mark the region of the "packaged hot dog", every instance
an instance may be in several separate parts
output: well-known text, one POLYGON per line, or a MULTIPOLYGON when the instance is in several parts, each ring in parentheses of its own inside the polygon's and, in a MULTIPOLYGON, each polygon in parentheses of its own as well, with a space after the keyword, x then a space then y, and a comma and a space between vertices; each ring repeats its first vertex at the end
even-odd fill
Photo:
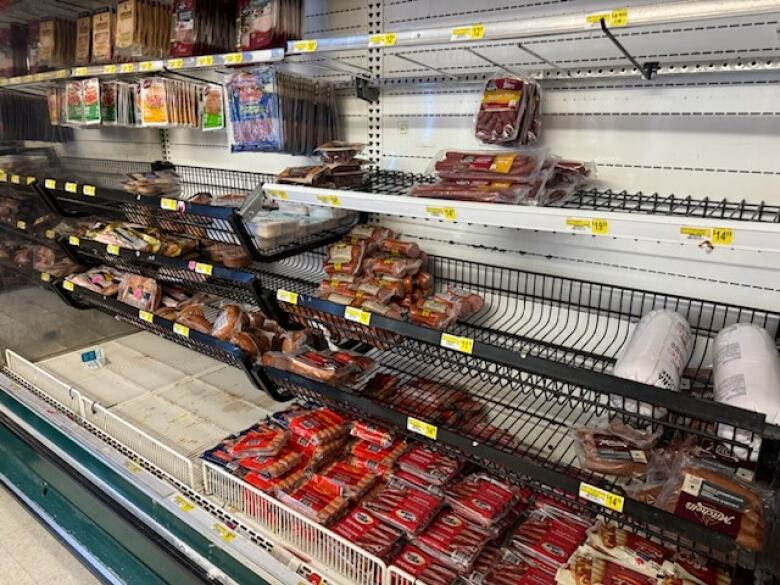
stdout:
POLYGON ((384 428, 374 424, 360 421, 353 421, 350 431, 351 436, 377 445, 382 448, 387 448, 391 446, 395 440, 394 435, 384 428))
POLYGON ((501 520, 520 499, 521 489, 483 473, 475 473, 459 481, 448 488, 445 494, 446 501, 458 514, 483 526, 490 527, 501 520))
POLYGON ((481 526, 463 518, 449 510, 444 510, 438 514, 431 524, 415 539, 415 543, 423 550, 462 574, 470 572, 475 560, 489 540, 493 538, 492 533, 481 526))
POLYGON ((443 504, 442 499, 398 482, 390 482, 368 500, 363 505, 380 518, 405 532, 408 536, 413 537, 420 533, 431 521, 443 504))
POLYGON ((446 151, 433 166, 440 179, 459 180, 484 180, 531 184, 537 173, 543 166, 548 151, 544 148, 525 148, 508 151, 473 151, 469 152, 455 151, 446 151))
POLYGON ((238 461, 239 466, 257 474, 261 477, 268 479, 279 477, 291 469, 301 461, 301 453, 290 448, 286 447, 276 455, 270 456, 247 457, 243 458, 238 461))
POLYGON ((348 420, 341 415, 327 408, 320 408, 315 410, 294 414, 289 417, 289 429, 291 433, 305 438, 315 445, 327 443, 345 435, 348 430, 348 420))
POLYGON ((236 458, 264 457, 277 455, 282 449, 290 437, 290 433, 284 430, 265 423, 260 423, 250 429, 233 444, 226 448, 227 452, 232 456, 236 458))
POLYGON ((363 440, 357 441, 353 444, 350 450, 351 454, 356 457, 377 462, 386 465, 392 465, 406 449, 407 445, 406 441, 401 439, 396 439, 387 446, 382 446, 375 443, 363 440))
POLYGON ((663 565, 673 556, 674 551, 631 532, 599 519, 588 531, 587 543, 596 550, 602 553, 614 558, 616 563, 646 575, 653 577, 661 573, 663 565))
POLYGON ((377 475, 370 471, 356 466, 347 461, 336 461, 317 474, 324 480, 332 483, 340 489, 342 495, 354 501, 362 497, 371 487, 377 479, 377 475))
POLYGON ((603 428, 590 428, 582 427, 574 430, 575 442, 575 448, 580 464, 585 468, 589 470, 612 475, 622 476, 641 475, 646 469, 653 447, 660 437, 661 429, 655 432, 638 430, 623 424, 620 420, 615 419, 603 428))
POLYGON ((541 89, 538 82, 513 75, 502 74, 488 80, 485 85, 475 124, 475 135, 480 141, 490 144, 510 144, 514 143, 527 144, 536 142, 540 125, 540 97, 541 89))
POLYGON ((310 470, 310 462, 302 458, 298 464, 293 467, 281 476, 269 478, 255 472, 250 472, 244 475, 244 481, 266 493, 274 493, 278 491, 288 492, 296 488, 307 476, 310 470))
POLYGON ((317 476, 313 476, 289 494, 278 489, 275 496, 281 501, 311 519, 321 524, 327 524, 336 518, 348 506, 349 500, 341 495, 341 490, 331 482, 325 480, 317 476))
POLYGON ((358 506, 332 526, 332 530, 343 537, 372 554, 383 560, 388 561, 401 544, 403 536, 403 532, 379 519, 363 506, 358 506))
POLYGON ((346 383, 356 373, 353 366, 339 363, 324 353, 310 350, 306 350, 295 354, 288 354, 271 351, 262 355, 262 365, 286 371, 334 385, 346 383))
POLYGON ((457 474, 461 466, 460 462, 453 458, 425 445, 416 444, 398 458, 398 467, 402 470, 415 475, 436 485, 444 485, 449 483, 457 474))
POLYGON ((407 573, 420 582, 429 585, 452 585, 458 578, 458 573, 452 569, 444 565, 431 556, 412 544, 407 544, 398 556, 394 559, 393 564, 407 573))

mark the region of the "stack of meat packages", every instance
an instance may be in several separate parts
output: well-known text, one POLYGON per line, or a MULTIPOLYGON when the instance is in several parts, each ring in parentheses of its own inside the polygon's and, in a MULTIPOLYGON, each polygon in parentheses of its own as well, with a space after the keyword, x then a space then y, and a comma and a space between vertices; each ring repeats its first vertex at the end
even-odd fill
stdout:
POLYGON ((416 184, 410 192, 410 196, 465 201, 528 205, 545 205, 562 202, 576 192, 594 172, 594 164, 567 160, 551 155, 543 148, 525 148, 508 151, 446 151, 434 164, 433 169, 440 180, 432 184, 416 184))
POLYGON ((435 294, 433 276, 425 270, 429 257, 416 243, 397 239, 391 230, 377 225, 358 225, 340 242, 329 247, 324 262, 324 270, 328 276, 320 283, 319 294, 321 298, 342 305, 355 307, 390 318, 399 319, 408 314, 410 322, 437 329, 445 329, 459 320, 466 320, 482 309, 485 301, 477 294, 454 287, 435 294))
POLYGON ((333 141, 319 146, 314 150, 322 159, 322 163, 317 165, 286 168, 278 177, 278 182, 311 186, 334 188, 342 188, 359 187, 365 182, 367 175, 366 166, 371 162, 358 156, 365 147, 363 143, 351 143, 340 141, 333 141))

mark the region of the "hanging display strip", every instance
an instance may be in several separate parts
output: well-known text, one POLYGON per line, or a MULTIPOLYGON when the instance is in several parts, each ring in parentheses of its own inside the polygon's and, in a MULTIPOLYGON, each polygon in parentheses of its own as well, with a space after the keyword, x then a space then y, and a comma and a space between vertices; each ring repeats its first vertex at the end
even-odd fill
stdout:
POLYGON ((694 245, 698 246, 706 242, 710 245, 745 250, 779 252, 780 248, 780 207, 771 205, 702 200, 688 198, 621 194, 593 190, 577 194, 561 207, 510 205, 406 196, 416 177, 401 173, 395 179, 392 172, 385 172, 370 182, 373 189, 364 191, 335 190, 284 184, 265 184, 264 188, 268 196, 276 200, 399 216, 559 233, 694 245), (406 183, 406 190, 398 187, 406 183))

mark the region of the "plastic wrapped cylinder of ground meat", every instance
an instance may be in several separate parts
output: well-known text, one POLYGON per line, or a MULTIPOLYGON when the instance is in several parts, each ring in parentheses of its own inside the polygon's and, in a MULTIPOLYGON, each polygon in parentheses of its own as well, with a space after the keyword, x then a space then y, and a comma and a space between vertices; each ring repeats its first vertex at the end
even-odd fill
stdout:
MULTIPOLYGON (((780 356, 773 340, 765 329, 751 324, 735 324, 723 329, 716 338, 714 346, 714 397, 717 402, 765 414, 769 424, 780 424, 780 356)), ((741 459, 757 461, 760 439, 747 430, 735 429, 730 425, 720 423, 718 427, 718 435, 726 439, 732 439, 745 444, 746 448, 733 446, 734 455, 741 459)))
MULTIPOLYGON (((690 327, 686 319, 674 311, 662 310, 655 310, 643 316, 630 335, 616 362, 613 372, 615 376, 673 391, 679 391, 681 375, 691 355, 693 344, 693 338, 690 327)), ((613 408, 620 409, 643 416, 661 418, 666 415, 665 409, 631 399, 616 395, 610 395, 610 403, 613 408)))

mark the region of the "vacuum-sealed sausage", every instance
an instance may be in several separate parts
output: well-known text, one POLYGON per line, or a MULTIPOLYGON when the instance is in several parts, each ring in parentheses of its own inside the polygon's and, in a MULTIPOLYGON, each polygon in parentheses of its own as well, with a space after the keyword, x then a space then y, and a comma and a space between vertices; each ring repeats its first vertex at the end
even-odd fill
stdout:
POLYGON ((370 260, 367 264, 367 272, 376 276, 387 275, 396 278, 402 278, 415 275, 420 269, 422 262, 418 259, 413 259, 398 257, 393 258, 375 258, 370 260))
POLYGON ((640 431, 625 425, 615 418, 607 426, 599 428, 579 428, 574 431, 575 441, 575 450, 581 465, 586 469, 611 475, 625 476, 640 475, 646 470, 652 449, 660 436, 661 432, 640 431))
POLYGON ((402 532, 379 519, 363 506, 359 506, 333 525, 332 530, 349 541, 383 560, 388 560, 400 545, 403 537, 402 532))
POLYGON ((504 181, 512 183, 531 183, 530 179, 542 168, 548 151, 542 148, 527 148, 508 151, 472 151, 468 152, 454 151, 449 151, 435 163, 434 168, 440 179, 461 180, 481 180, 504 181))
POLYGON ((341 490, 332 483, 315 475, 289 494, 282 491, 277 491, 276 495, 279 500, 311 519, 321 524, 326 524, 336 518, 348 505, 349 500, 341 495, 341 490))
POLYGON ((535 96, 537 83, 514 75, 501 75, 488 80, 484 88, 475 126, 475 136, 482 142, 492 144, 509 144, 519 142, 526 143, 536 141, 537 133, 531 132, 536 106, 535 96))
POLYGON ((418 257, 420 253, 419 245, 413 242, 387 238, 381 241, 379 245, 379 249, 392 255, 398 256, 402 256, 413 259, 418 257))
POLYGON ((453 585, 458 578, 458 573, 453 569, 446 566, 432 556, 422 550, 418 547, 411 544, 407 544, 398 556, 394 559, 393 564, 407 573, 420 582, 429 585, 453 585))
POLYGON ((430 525, 415 539, 415 543, 423 550, 445 564, 455 569, 460 573, 469 573, 474 562, 487 542, 493 538, 492 533, 484 528, 459 516, 450 510, 446 510, 439 513, 430 525))

